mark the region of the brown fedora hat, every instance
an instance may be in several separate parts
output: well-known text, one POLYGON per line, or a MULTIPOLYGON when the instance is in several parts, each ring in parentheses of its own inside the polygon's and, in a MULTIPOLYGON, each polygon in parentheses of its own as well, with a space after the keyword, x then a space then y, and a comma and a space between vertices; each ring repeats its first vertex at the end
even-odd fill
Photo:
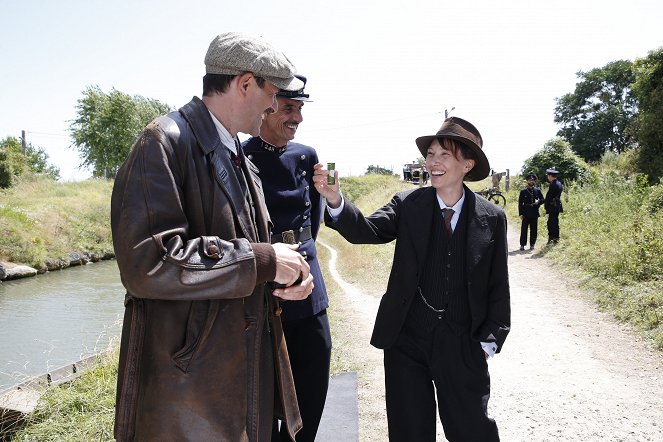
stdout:
POLYGON ((428 148, 433 140, 447 138, 455 140, 461 143, 476 154, 476 164, 465 176, 465 181, 481 181, 489 175, 490 168, 488 160, 482 149, 483 142, 480 134, 477 128, 467 121, 457 117, 448 117, 443 123, 441 127, 435 135, 420 136, 416 140, 416 144, 424 158, 426 158, 428 148))

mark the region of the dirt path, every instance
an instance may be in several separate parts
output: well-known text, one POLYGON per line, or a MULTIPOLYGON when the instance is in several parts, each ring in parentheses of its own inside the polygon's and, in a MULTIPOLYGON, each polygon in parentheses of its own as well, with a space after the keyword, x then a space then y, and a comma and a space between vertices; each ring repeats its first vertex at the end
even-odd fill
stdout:
MULTIPOLYGON (((509 265, 512 301, 512 330, 500 354, 489 362, 492 384, 489 412, 497 421, 502 441, 663 441, 663 354, 654 350, 626 327, 615 322, 609 315, 599 312, 585 293, 577 289, 575 282, 550 267, 537 251, 519 251, 518 234, 511 225, 509 233, 509 265)), ((359 378, 360 438, 362 442, 387 441, 384 408, 382 354, 368 344, 379 299, 361 292, 351 284, 344 283, 334 268, 330 273, 344 290, 340 298, 332 301, 349 320, 346 328, 349 338, 342 341, 349 346, 348 353, 360 363, 359 378)), ((445 440, 439 432, 438 440, 445 440)))

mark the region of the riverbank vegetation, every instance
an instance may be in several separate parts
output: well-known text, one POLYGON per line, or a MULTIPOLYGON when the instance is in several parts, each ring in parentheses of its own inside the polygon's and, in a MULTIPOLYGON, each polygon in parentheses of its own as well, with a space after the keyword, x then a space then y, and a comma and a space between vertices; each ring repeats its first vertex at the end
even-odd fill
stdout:
MULTIPOLYGON (((663 351, 663 230, 663 185, 650 186, 641 175, 624 173, 624 160, 620 156, 606 155, 599 167, 593 167, 594 178, 585 183, 565 182, 564 211, 561 217, 561 242, 552 246, 542 245, 536 253, 550 260, 550 264, 573 274, 601 308, 611 312, 619 319, 630 324, 655 346, 663 351)), ((85 374, 78 381, 50 389, 24 430, 16 436, 16 440, 112 440, 112 420, 117 370, 117 352, 102 359, 98 368, 85 374)), ((67 214, 82 212, 85 205, 97 205, 96 216, 86 215, 86 222, 73 222, 79 229, 63 230, 63 221, 46 223, 59 234, 44 232, 42 236, 62 236, 63 243, 81 241, 81 231, 107 232, 111 183, 103 181, 87 181, 79 183, 60 183, 46 189, 35 183, 22 183, 11 193, 3 193, 3 208, 11 206, 15 217, 33 227, 37 218, 59 219, 67 214), (40 204, 47 204, 49 209, 36 213, 40 204), (18 200, 34 201, 27 205, 18 200), (46 191, 57 203, 45 196, 46 191)), ((319 238, 338 251, 337 268, 344 278, 369 294, 381 294, 386 286, 394 245, 349 245, 335 231, 322 227, 319 238)), ((367 214, 385 204, 395 192, 414 187, 394 176, 369 175, 342 179, 343 193, 367 214)), ((326 283, 332 300, 330 310, 334 343, 333 372, 359 371, 362 361, 349 360, 343 344, 354 338, 344 333, 344 317, 335 315, 333 296, 341 290, 328 275, 323 263, 326 283)), ((524 183, 515 175, 511 180, 506 209, 513 236, 519 229, 517 206, 518 194, 524 183)), ((546 238, 545 215, 540 220, 539 233, 543 245, 546 238)), ((472 190, 480 190, 490 185, 489 180, 470 184, 472 190)), ((327 250, 319 246, 320 259, 324 263, 330 258, 327 250)), ((100 243, 110 245, 110 232, 107 235, 100 243)), ((44 243, 44 256, 53 254, 44 243)), ((0 254, 6 254, 3 244, 0 254)), ((2 236, 7 231, 3 224, 2 236)))
POLYGON ((27 425, 14 435, 11 440, 15 442, 39 442, 74 441, 78 442, 97 441, 114 441, 113 432, 115 397, 119 351, 119 344, 115 343, 105 352, 98 355, 98 361, 94 366, 72 382, 49 388, 40 399, 38 407, 28 418, 27 425))
POLYGON ((113 182, 105 180, 90 180, 78 182, 57 182, 44 175, 24 174, 17 178, 12 188, 0 189, 0 261, 22 264, 44 271, 48 260, 68 264, 71 252, 105 255, 113 252, 110 227, 110 197, 113 182))

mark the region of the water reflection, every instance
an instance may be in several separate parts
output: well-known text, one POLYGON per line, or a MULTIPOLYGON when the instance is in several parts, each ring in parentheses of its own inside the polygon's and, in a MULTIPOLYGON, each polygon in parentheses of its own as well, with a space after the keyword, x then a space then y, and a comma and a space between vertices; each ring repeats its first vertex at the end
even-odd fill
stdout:
POLYGON ((123 311, 124 288, 120 282, 116 261, 105 261, 53 272, 34 277, 0 283, 0 392, 29 377, 44 373, 79 360, 107 348, 111 339, 117 340, 119 336, 123 311))

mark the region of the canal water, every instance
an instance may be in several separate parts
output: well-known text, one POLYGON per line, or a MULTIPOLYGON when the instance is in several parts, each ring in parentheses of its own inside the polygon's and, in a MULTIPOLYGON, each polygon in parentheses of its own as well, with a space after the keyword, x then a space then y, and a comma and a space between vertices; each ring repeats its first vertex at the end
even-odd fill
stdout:
POLYGON ((18 280, 0 282, 0 392, 33 376, 49 372, 104 350, 119 340, 123 310, 124 290, 120 280, 116 262, 111 260, 61 270, 18 280))

